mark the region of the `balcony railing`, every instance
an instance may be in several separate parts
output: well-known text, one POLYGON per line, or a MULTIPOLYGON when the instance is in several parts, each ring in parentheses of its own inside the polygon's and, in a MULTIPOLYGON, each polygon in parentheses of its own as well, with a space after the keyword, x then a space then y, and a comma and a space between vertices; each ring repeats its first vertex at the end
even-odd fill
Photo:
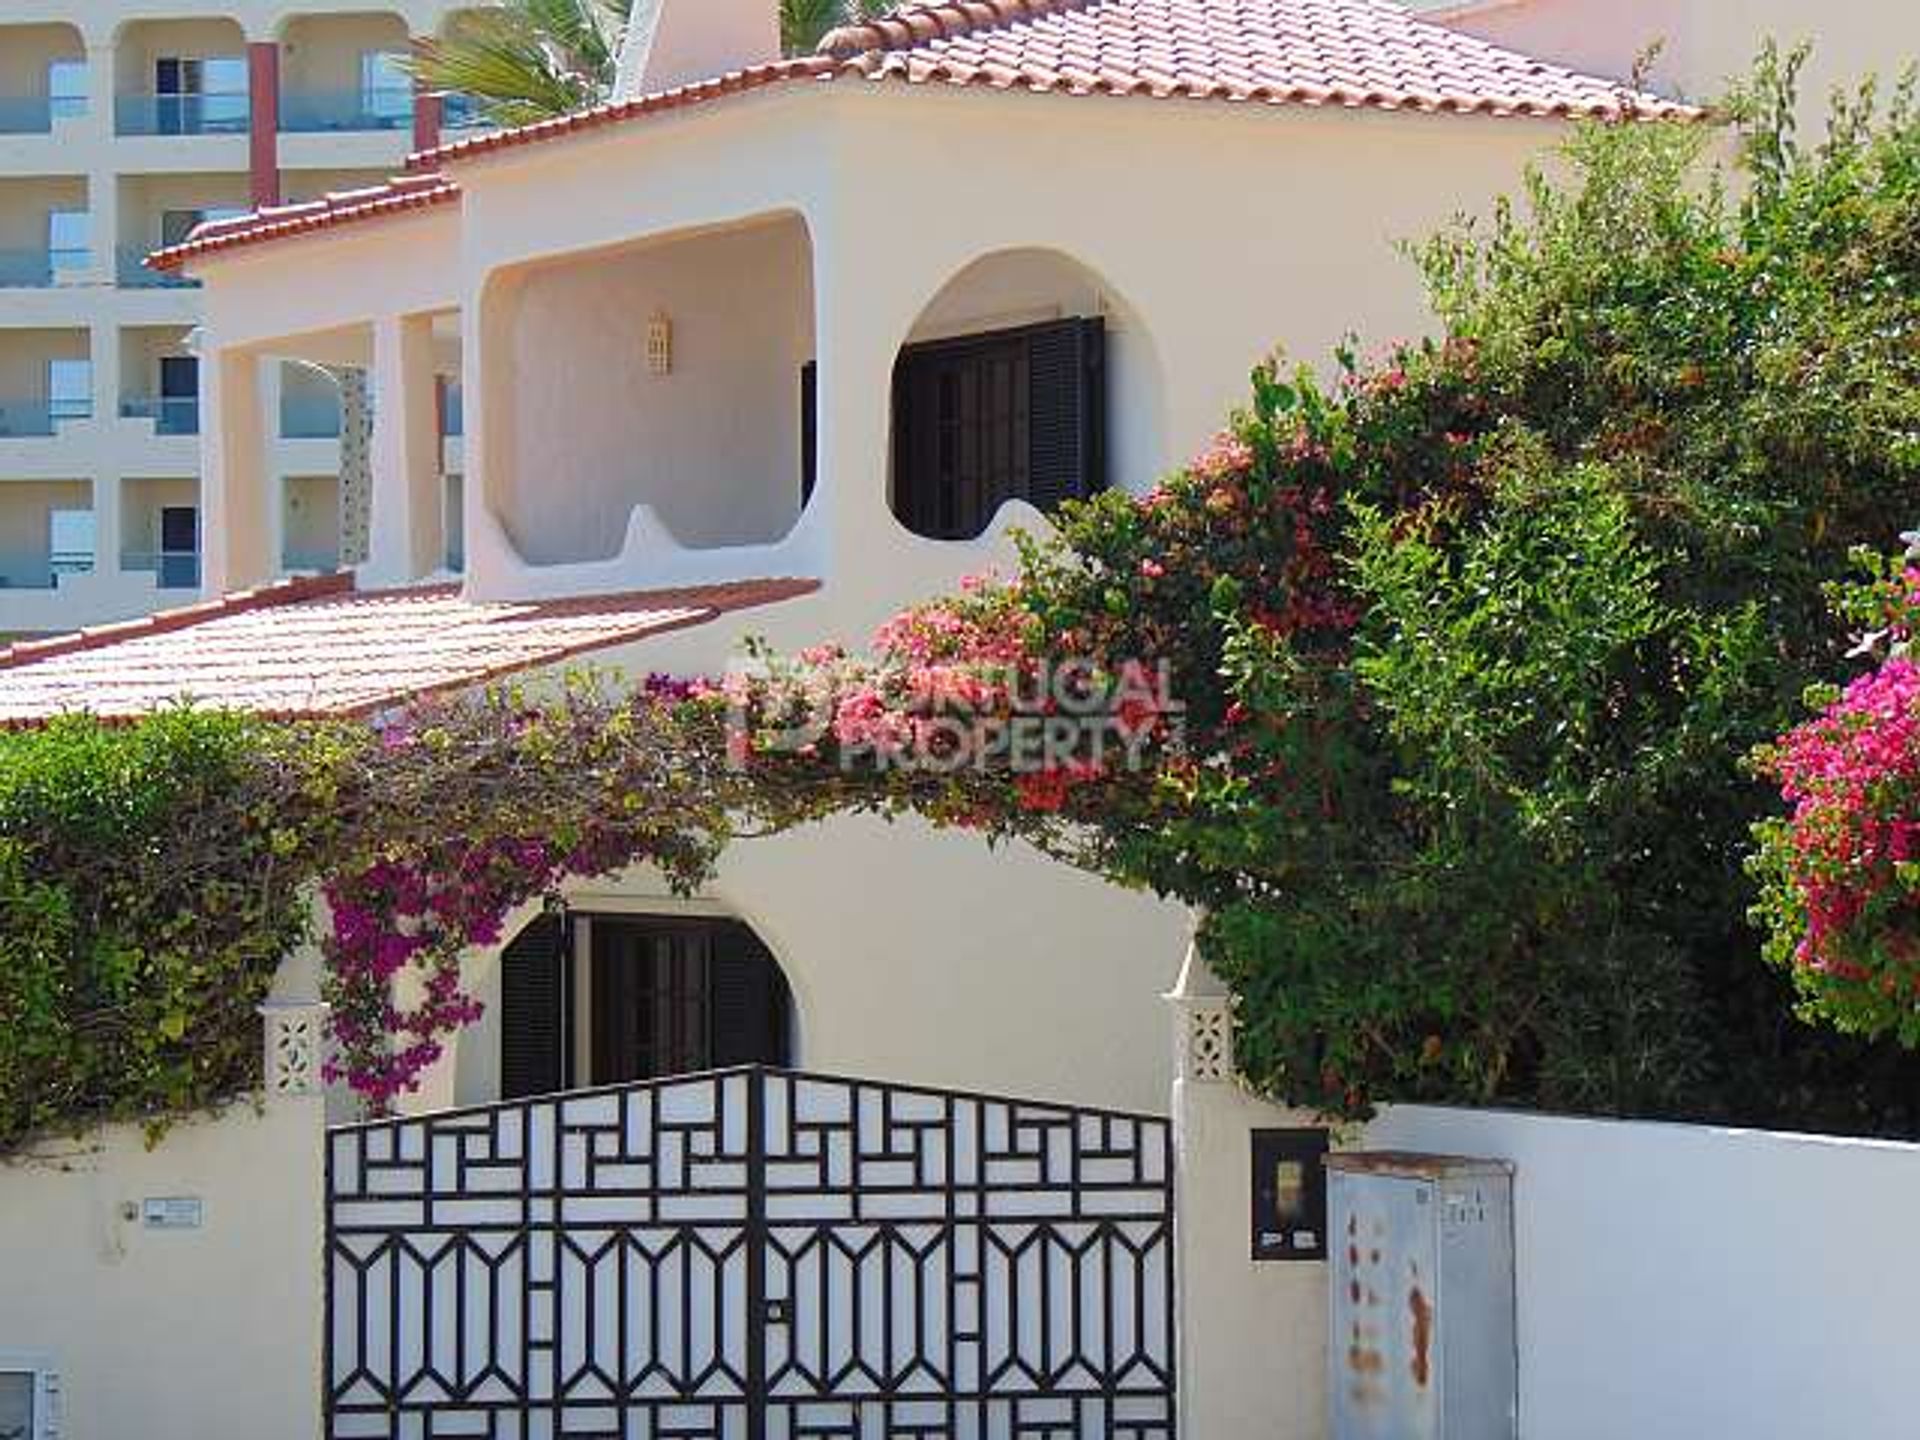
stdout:
POLYGON ((51 401, 37 400, 0 400, 0 438, 45 438, 57 435, 59 422, 70 420, 91 419, 92 409, 90 402, 82 400, 51 401))
POLYGON ((91 260, 91 252, 84 248, 38 248, 34 249, 0 249, 0 288, 45 288, 55 284, 60 274, 87 268, 91 260))
POLYGON ((473 96, 458 92, 446 92, 441 97, 441 127, 447 130, 460 130, 492 127, 494 123, 487 115, 482 102, 473 96))
POLYGON ((291 548, 282 552, 282 571, 291 574, 311 573, 330 574, 340 570, 338 550, 291 548))
POLYGON ((194 288, 200 285, 200 280, 176 271, 159 271, 147 267, 144 262, 149 251, 144 246, 117 246, 116 257, 116 276, 118 285, 124 288, 194 288))
POLYGON ((159 589, 198 589, 200 582, 200 556, 194 551, 124 552, 121 558, 121 569, 126 572, 155 574, 159 589))
POLYGON ((378 87, 343 91, 303 90, 283 91, 280 97, 279 127, 282 132, 295 133, 404 130, 412 127, 413 91, 404 87, 378 87))
POLYGON ((85 98, 76 96, 34 97, 20 96, 0 96, 0 134, 39 134, 50 133, 56 120, 84 115, 87 109, 85 98))
POLYGON ((48 590, 57 588, 61 577, 92 572, 94 565, 93 556, 83 553, 56 553, 46 557, 18 557, 0 566, 0 589, 48 590))
POLYGON ((145 396, 123 398, 120 407, 121 418, 150 420, 154 422, 155 434, 161 436, 194 436, 200 434, 198 396, 145 396))
POLYGON ((119 135, 153 135, 246 134, 249 127, 249 97, 244 92, 193 94, 129 94, 115 97, 115 129, 119 135))

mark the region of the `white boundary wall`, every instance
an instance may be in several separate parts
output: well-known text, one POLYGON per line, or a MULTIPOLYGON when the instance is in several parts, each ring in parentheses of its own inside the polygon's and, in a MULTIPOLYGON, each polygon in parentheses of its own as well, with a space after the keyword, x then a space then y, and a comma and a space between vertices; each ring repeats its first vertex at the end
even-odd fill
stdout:
POLYGON ((309 1440, 320 1433, 324 1102, 318 1093, 276 1095, 258 1110, 244 1103, 215 1118, 180 1125, 151 1150, 138 1126, 114 1126, 76 1144, 51 1143, 37 1157, 0 1164, 0 1363, 41 1362, 56 1371, 62 1392, 59 1440, 309 1440), (194 1198, 201 1206, 198 1228, 148 1228, 139 1217, 144 1200, 194 1198))
POLYGON ((1405 1107, 1389 1112, 1367 1130, 1367 1146, 1492 1156, 1514 1161, 1522 1434, 1529 1440, 1655 1440, 1805 1440, 1817 1436, 1894 1440, 1920 1433, 1911 1359, 1920 1286, 1920 1247, 1912 1236, 1920 1211, 1920 1146, 1692 1126, 1579 1120, 1523 1114, 1405 1107))
MULTIPOLYGON (((1920 1146, 1695 1126, 1581 1120, 1511 1112, 1397 1106, 1347 1141, 1363 1146, 1507 1159, 1514 1162, 1522 1440, 1904 1440, 1920 1432, 1910 1370, 1920 1257, 1911 1229, 1920 1213, 1920 1146)), ((1205 970, 1190 962, 1173 994, 1179 1075, 1173 1091, 1179 1172, 1182 1428, 1196 1440, 1321 1440, 1326 1428, 1326 1265, 1250 1261, 1250 1132, 1312 1123, 1309 1117, 1256 1100, 1227 1079, 1232 1057, 1222 1045, 1226 1000, 1205 970)))

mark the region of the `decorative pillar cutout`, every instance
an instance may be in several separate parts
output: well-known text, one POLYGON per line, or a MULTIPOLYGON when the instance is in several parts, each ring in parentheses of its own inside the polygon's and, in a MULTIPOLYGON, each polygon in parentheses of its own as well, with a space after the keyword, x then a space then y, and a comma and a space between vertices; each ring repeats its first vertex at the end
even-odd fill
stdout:
POLYGON ((323 1087, 321 1057, 328 1006, 319 1002, 273 1002, 259 1007, 264 1024, 265 1063, 264 1076, 266 1093, 274 1098, 319 1095, 323 1087))
POLYGON ((1203 960, 1197 944, 1191 944, 1174 988, 1165 997, 1172 1011, 1175 1025, 1176 1077, 1180 1080, 1211 1084, 1232 1082, 1236 1072, 1233 1050, 1233 1021, 1231 995, 1203 960))
POLYGON ((339 474, 340 566, 344 570, 367 562, 370 552, 372 404, 366 370, 345 367, 337 371, 340 387, 340 463, 339 474))

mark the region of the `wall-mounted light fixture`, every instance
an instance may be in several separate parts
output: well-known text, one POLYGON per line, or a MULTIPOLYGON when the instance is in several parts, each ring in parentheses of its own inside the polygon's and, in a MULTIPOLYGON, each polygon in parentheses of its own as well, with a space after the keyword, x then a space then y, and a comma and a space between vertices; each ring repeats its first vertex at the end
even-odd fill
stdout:
POLYGON ((671 375, 673 366, 673 326, 670 317, 663 311, 656 311, 649 322, 647 332, 647 360, 649 372, 655 376, 671 375))

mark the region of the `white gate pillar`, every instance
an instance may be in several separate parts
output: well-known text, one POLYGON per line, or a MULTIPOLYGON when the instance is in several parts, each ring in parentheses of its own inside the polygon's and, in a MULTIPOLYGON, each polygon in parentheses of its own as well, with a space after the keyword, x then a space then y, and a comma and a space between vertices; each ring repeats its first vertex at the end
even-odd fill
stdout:
POLYGON ((1326 1265, 1320 1262, 1253 1262, 1251 1140, 1254 1129, 1311 1125, 1314 1118, 1273 1105, 1247 1092, 1235 1079, 1232 994, 1206 964, 1197 942, 1191 945, 1173 990, 1166 997, 1174 1026, 1175 1066, 1171 1111, 1174 1126, 1177 1313, 1179 1332, 1179 1433, 1197 1440, 1322 1440, 1326 1432, 1326 1265))

